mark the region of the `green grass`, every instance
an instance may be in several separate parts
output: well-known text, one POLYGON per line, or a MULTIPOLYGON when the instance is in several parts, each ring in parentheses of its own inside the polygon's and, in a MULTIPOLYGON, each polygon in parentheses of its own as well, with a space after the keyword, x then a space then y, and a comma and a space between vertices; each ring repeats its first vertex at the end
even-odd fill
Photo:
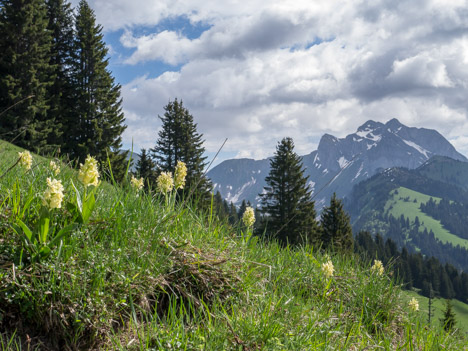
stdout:
POLYGON ((48 167, 49 160, 34 155, 33 169, 27 171, 18 166, 5 173, 16 161, 18 149, 0 141, 0 174, 5 174, 0 180, 0 350, 78 349, 113 350, 354 350, 373 349, 396 350, 432 350, 436 349, 463 350, 467 339, 445 333, 439 326, 426 327, 423 313, 408 313, 406 296, 387 274, 378 275, 352 255, 328 255, 311 247, 283 248, 273 242, 263 242, 246 231, 220 223, 210 210, 203 212, 187 204, 174 201, 174 193, 166 197, 157 192, 135 192, 126 181, 119 187, 102 182, 96 191, 96 205, 88 221, 76 224, 70 232, 52 246, 51 241, 60 229, 78 220, 76 208, 65 205, 76 198, 73 182, 82 196, 85 191, 73 171, 62 164, 62 172, 57 176, 66 188, 63 208, 53 210, 49 216, 51 231, 45 243, 51 250, 38 256, 16 225, 22 222, 36 233, 44 222, 42 199, 48 177, 55 177, 48 167), (331 278, 325 277, 321 267, 331 259, 336 270, 331 278))
MULTIPOLYGON (((468 333, 468 305, 458 300, 452 300, 453 309, 455 313, 456 317, 456 327, 461 330, 462 333, 468 333)), ((404 294, 408 296, 408 300, 413 297, 417 299, 419 303, 421 313, 427 320, 428 312, 428 306, 429 298, 420 295, 414 291, 405 291, 404 294)), ((440 321, 443 317, 443 313, 445 310, 445 300, 440 298, 433 298, 433 307, 434 315, 432 319, 433 323, 440 324, 440 321)))
MULTIPOLYGON (((421 203, 426 203, 431 197, 427 195, 402 187, 397 188, 390 193, 391 197, 387 202, 384 209, 386 214, 391 214, 398 219, 402 215, 413 223, 414 223, 416 217, 418 217, 421 224, 420 231, 423 231, 425 227, 428 231, 432 230, 434 232, 434 236, 444 243, 450 243, 455 246, 459 245, 468 249, 468 240, 459 237, 451 233, 443 227, 439 220, 434 219, 420 210, 419 207, 421 203), (404 201, 405 197, 409 200, 404 201)), ((435 202, 439 202, 441 199, 436 197, 432 197, 435 202)))

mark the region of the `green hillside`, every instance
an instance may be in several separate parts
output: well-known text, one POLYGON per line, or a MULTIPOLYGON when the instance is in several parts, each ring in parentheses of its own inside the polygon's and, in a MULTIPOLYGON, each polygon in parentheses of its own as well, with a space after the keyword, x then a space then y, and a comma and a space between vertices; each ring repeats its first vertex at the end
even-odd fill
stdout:
MULTIPOLYGON (((468 248, 468 240, 460 238, 446 230, 439 221, 434 219, 423 212, 419 209, 420 203, 426 203, 431 197, 404 187, 400 187, 390 192, 390 196, 384 207, 385 213, 390 214, 397 218, 398 218, 402 215, 413 223, 414 223, 416 216, 421 224, 420 229, 421 232, 425 228, 429 231, 433 230, 435 237, 445 243, 450 243, 455 246, 459 245, 462 247, 468 248)), ((438 202, 442 199, 432 196, 434 201, 438 202)))
MULTIPOLYGON (((452 300, 453 309, 456 316, 456 327, 460 329, 464 333, 468 333, 468 304, 466 304, 457 300, 452 300)), ((408 301, 412 298, 416 298, 419 303, 421 314, 426 316, 427 320, 428 312, 428 308, 429 298, 420 295, 414 291, 404 291, 408 301)), ((432 320, 433 320, 435 324, 439 324, 441 319, 443 319, 443 313, 445 309, 445 299, 435 298, 433 300, 433 309, 434 315, 432 320)))
POLYGON ((250 231, 231 227, 218 221, 212 212, 202 212, 183 201, 177 201, 175 192, 159 192, 145 193, 136 189, 129 180, 120 185, 112 185, 102 180, 98 186, 84 187, 95 180, 92 165, 79 176, 58 159, 53 160, 61 167, 57 174, 48 159, 33 155, 31 168, 17 162, 19 149, 0 141, 0 231, 0 344, 2 350, 291 350, 436 349, 461 350, 468 341, 461 335, 446 334, 438 325, 426 326, 424 312, 408 311, 408 298, 386 273, 380 275, 355 257, 323 253, 310 246, 287 248, 252 237, 250 231), (53 179, 62 182, 64 195, 57 184, 53 179))

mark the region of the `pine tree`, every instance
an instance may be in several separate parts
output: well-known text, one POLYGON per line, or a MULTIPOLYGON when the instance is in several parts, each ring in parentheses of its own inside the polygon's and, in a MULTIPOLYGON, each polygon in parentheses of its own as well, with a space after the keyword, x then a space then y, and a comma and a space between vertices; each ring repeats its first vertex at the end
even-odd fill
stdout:
POLYGON ((247 203, 246 203, 245 199, 244 199, 241 204, 238 211, 238 218, 242 218, 243 215, 247 207, 247 203))
POLYGON ((194 121, 193 117, 183 105, 183 102, 176 99, 164 107, 165 112, 163 116, 159 116, 162 123, 162 128, 159 133, 159 137, 154 148, 151 149, 152 155, 156 161, 160 171, 169 172, 173 172, 178 161, 184 162, 187 167, 187 172, 185 192, 189 191, 196 186, 196 193, 206 201, 211 197, 211 184, 204 172, 206 158, 203 155, 205 151, 203 144, 202 135, 197 132, 197 125, 194 121))
POLYGON ((48 28, 51 34, 52 43, 49 63, 52 69, 50 79, 52 82, 48 90, 48 97, 50 107, 48 113, 48 120, 54 121, 55 127, 49 135, 48 143, 62 145, 63 123, 74 118, 72 80, 71 68, 73 63, 74 25, 73 11, 70 4, 65 0, 46 0, 47 9, 48 23, 48 28))
POLYGON ((0 13, 0 94, 0 132, 1 138, 11 141, 20 146, 38 152, 50 151, 45 149, 48 137, 54 125, 53 121, 47 118, 48 103, 47 98, 47 90, 50 86, 51 68, 49 62, 51 46, 51 39, 47 24, 47 13, 45 4, 40 0, 5 0, 1 2, 0 13))
POLYGON ((108 155, 111 162, 114 177, 119 179, 123 176, 127 165, 125 161, 127 154, 120 151, 122 140, 121 136, 126 127, 123 123, 124 119, 121 106, 122 102, 120 95, 120 85, 115 83, 111 73, 107 68, 108 62, 107 54, 108 50, 103 40, 102 27, 95 23, 95 16, 93 11, 85 0, 81 0, 78 6, 75 24, 76 37, 74 44, 74 50, 75 56, 73 61, 72 74, 74 87, 75 113, 72 119, 68 120, 65 130, 66 140, 66 150, 72 157, 83 161, 89 153, 101 161, 101 165, 106 165, 108 155))
POLYGON ((441 323, 444 328, 445 331, 449 332, 453 330, 456 324, 455 313, 454 313, 452 304, 450 299, 446 299, 446 308, 444 312, 444 316, 441 320, 440 318, 441 323))
POLYGON ((353 238, 349 215, 344 210, 342 201, 336 198, 336 194, 334 193, 330 201, 330 205, 324 208, 321 217, 321 227, 322 231, 321 240, 324 248, 327 249, 331 248, 340 251, 344 251, 351 252, 353 248, 353 238))
MULTIPOLYGON (((283 244, 299 244, 305 242, 315 242, 318 236, 318 225, 315 219, 316 215, 314 207, 314 203, 311 199, 311 192, 310 188, 307 184, 307 177, 304 177, 304 171, 301 158, 294 151, 294 144, 292 138, 284 138, 277 146, 275 155, 270 161, 270 173, 265 179, 267 185, 264 189, 264 193, 260 194, 262 211, 266 225, 266 231, 268 235, 277 239, 283 244)), ((260 233, 264 230, 259 229, 260 233)))
POLYGON ((141 150, 140 157, 138 161, 136 166, 136 170, 139 176, 144 178, 145 182, 145 188, 148 188, 148 185, 154 186, 156 180, 155 173, 155 164, 149 156, 146 149, 142 148, 141 150))

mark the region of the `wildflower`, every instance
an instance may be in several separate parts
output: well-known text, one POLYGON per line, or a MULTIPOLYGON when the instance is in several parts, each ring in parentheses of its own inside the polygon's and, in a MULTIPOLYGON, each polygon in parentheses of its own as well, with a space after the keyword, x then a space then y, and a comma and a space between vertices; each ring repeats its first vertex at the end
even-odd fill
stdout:
POLYGON ((80 164, 80 168, 78 178, 86 187, 90 185, 98 186, 99 182, 98 180, 99 178, 99 174, 97 166, 97 160, 89 155, 88 155, 86 159, 84 164, 80 164))
POLYGON ((130 181, 132 188, 133 188, 137 191, 141 190, 144 184, 144 179, 142 177, 139 179, 136 178, 132 175, 131 181, 130 181))
POLYGON ((255 222, 255 218, 254 209, 251 207, 247 207, 243 215, 242 220, 244 224, 248 227, 251 227, 255 222))
POLYGON ((57 208, 61 208, 61 204, 64 196, 63 193, 64 188, 60 180, 52 179, 47 177, 47 183, 48 187, 45 192, 42 200, 44 206, 48 206, 50 209, 57 208))
POLYGON ((418 300, 413 297, 409 302, 409 304, 408 304, 411 311, 415 312, 419 310, 419 305, 418 300))
POLYGON ((171 172, 162 172, 157 179, 157 186, 160 192, 166 193, 172 191, 173 187, 174 187, 174 183, 171 172))
POLYGON ((179 160, 175 168, 175 172, 174 176, 175 180, 175 185, 176 189, 183 189, 185 185, 185 180, 187 173, 187 168, 185 163, 179 160))
POLYGON ((26 170, 30 170, 32 165, 32 157, 29 151, 25 150, 27 151, 20 152, 18 153, 18 157, 20 158, 19 162, 21 166, 23 166, 26 170))
POLYGON ((51 160, 49 165, 50 169, 54 172, 55 175, 58 175, 60 172, 60 168, 55 161, 51 160))
POLYGON ((323 263, 321 267, 322 271, 326 277, 327 278, 329 278, 333 276, 334 272, 334 268, 333 264, 331 260, 329 260, 325 263, 323 263))
POLYGON ((371 271, 377 273, 378 275, 382 275, 384 272, 384 268, 382 262, 379 260, 374 260, 374 264, 371 268, 371 271))

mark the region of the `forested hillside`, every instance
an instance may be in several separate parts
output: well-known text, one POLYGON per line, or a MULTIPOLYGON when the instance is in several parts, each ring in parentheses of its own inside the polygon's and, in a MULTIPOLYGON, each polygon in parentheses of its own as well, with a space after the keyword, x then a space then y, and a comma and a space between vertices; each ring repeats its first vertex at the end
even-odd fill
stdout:
POLYGON ((453 265, 458 269, 468 270, 468 241, 463 227, 466 223, 465 205, 468 201, 468 196, 467 192, 452 181, 468 167, 466 163, 444 158, 434 158, 416 170, 392 169, 379 174, 355 187, 351 197, 347 200, 346 205, 352 216, 353 227, 355 231, 365 230, 374 233, 379 233, 385 237, 393 240, 399 248, 406 247, 409 252, 418 252, 429 257, 434 256, 443 262, 447 262, 453 265), (445 173, 443 177, 440 176, 442 168, 445 173))

